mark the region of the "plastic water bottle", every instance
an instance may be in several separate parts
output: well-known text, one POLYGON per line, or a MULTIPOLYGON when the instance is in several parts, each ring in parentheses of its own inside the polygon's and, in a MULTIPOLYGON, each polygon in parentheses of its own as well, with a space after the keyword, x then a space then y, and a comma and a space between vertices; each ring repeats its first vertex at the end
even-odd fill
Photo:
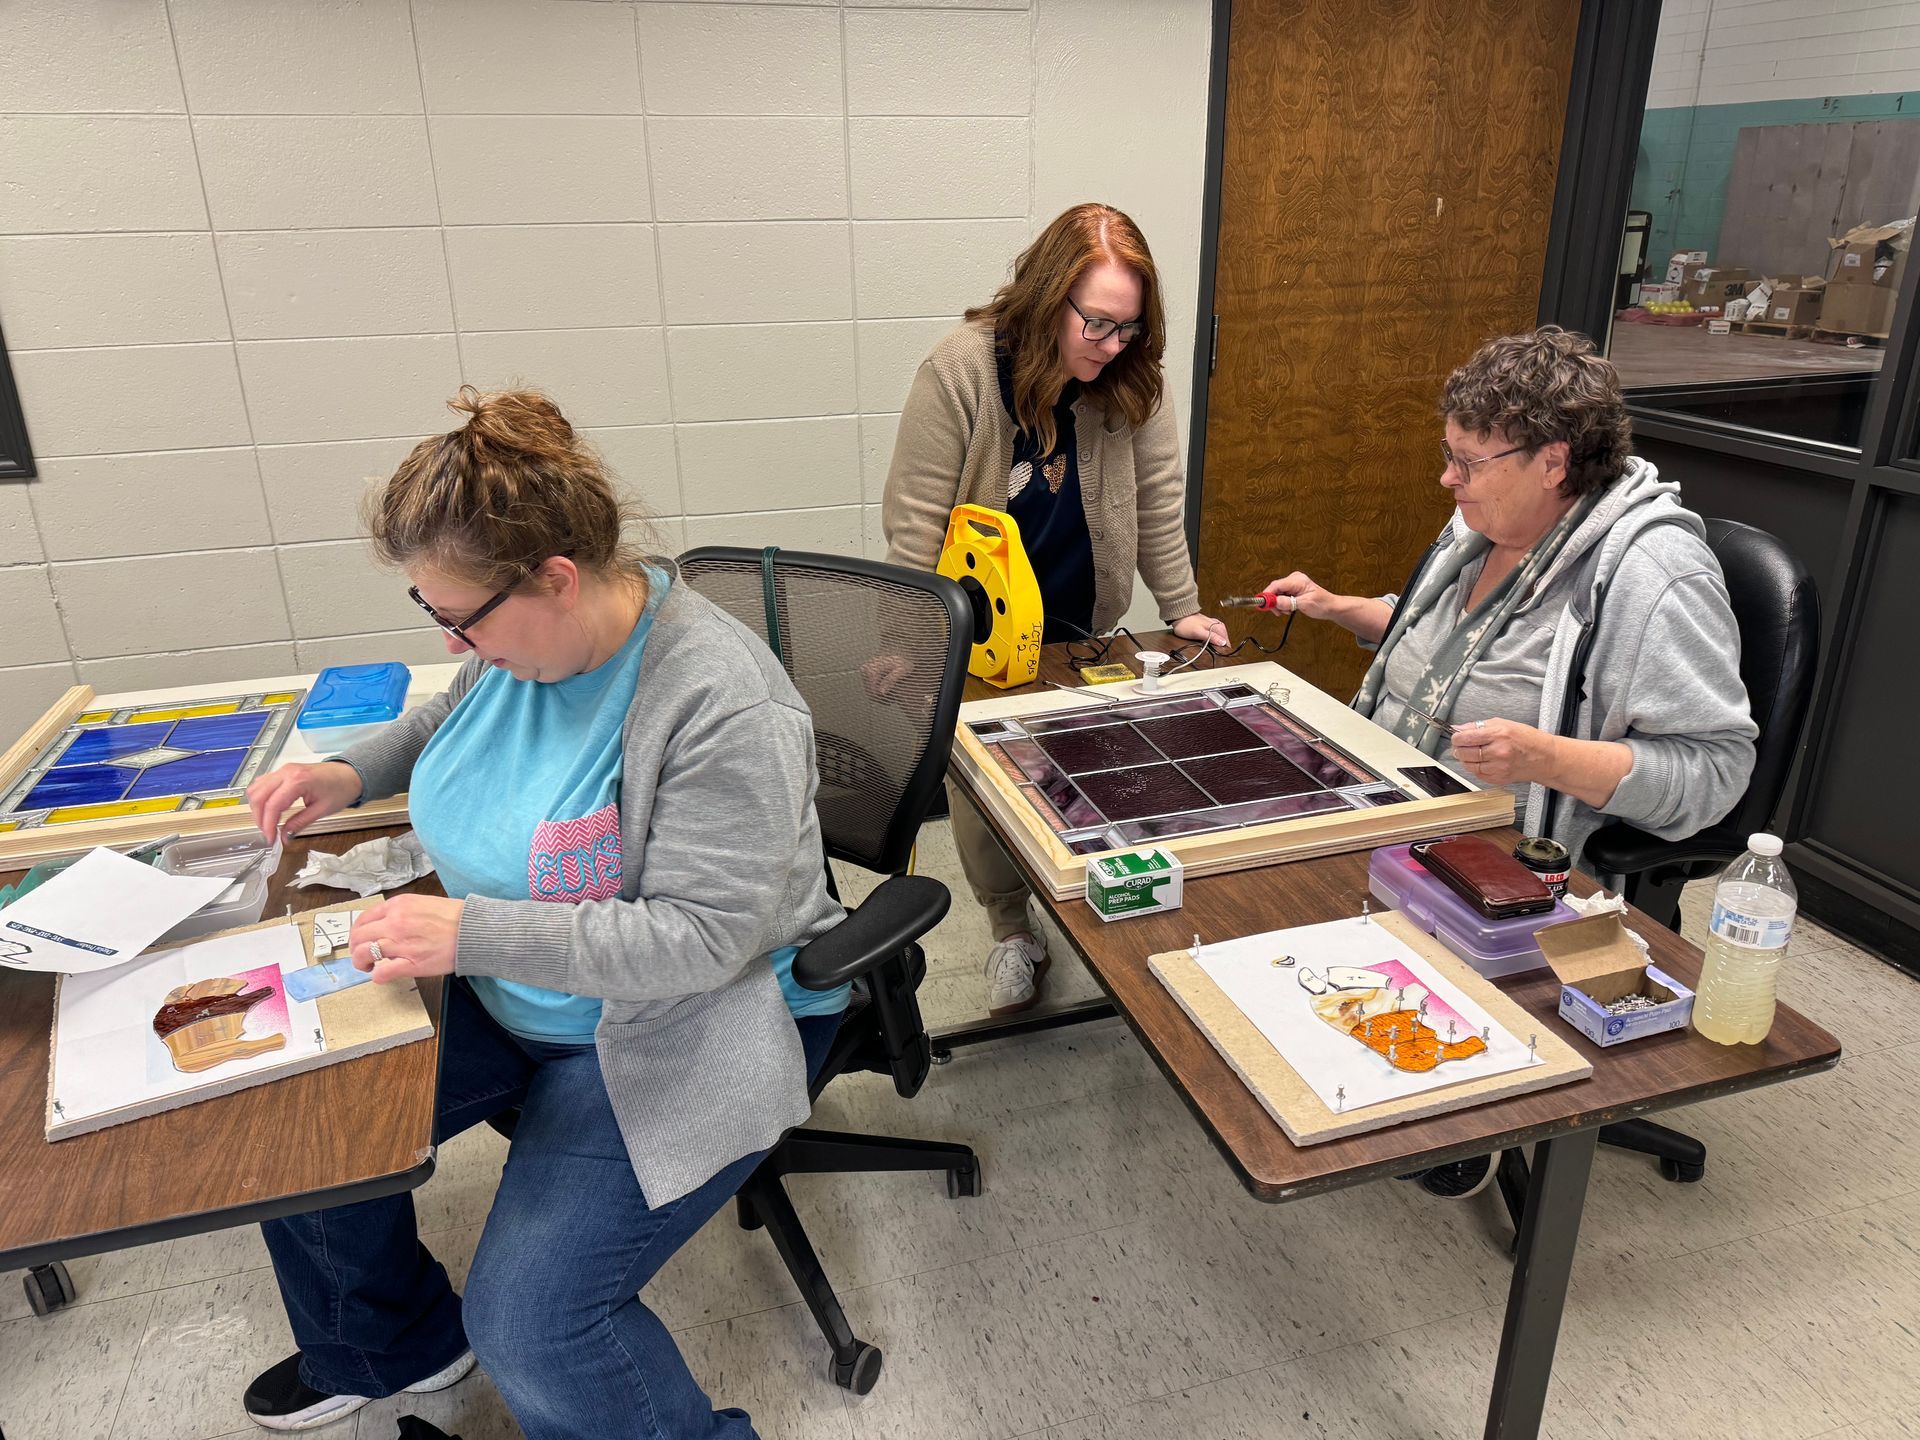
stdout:
POLYGON ((1749 836, 1749 850, 1723 875, 1716 889, 1706 953, 1692 1014, 1693 1029, 1706 1038, 1725 1045, 1759 1043, 1770 1033, 1775 1011, 1777 978, 1797 909, 1797 892, 1781 856, 1782 840, 1764 832, 1749 836))

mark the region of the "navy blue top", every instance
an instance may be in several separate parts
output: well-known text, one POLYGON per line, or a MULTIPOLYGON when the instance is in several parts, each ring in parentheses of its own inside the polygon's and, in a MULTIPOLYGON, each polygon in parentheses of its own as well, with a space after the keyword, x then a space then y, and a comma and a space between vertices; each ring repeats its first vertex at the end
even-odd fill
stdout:
POLYGON ((1079 381, 1069 379, 1054 408, 1056 438, 1052 452, 1041 458, 1036 437, 1021 427, 1014 406, 1010 359, 996 337, 997 375, 1002 402, 1016 424, 1006 510, 1018 525, 1023 546, 1037 576, 1045 615, 1043 644, 1085 638, 1091 631, 1095 601, 1094 559, 1080 485, 1073 404, 1080 391, 1079 381))

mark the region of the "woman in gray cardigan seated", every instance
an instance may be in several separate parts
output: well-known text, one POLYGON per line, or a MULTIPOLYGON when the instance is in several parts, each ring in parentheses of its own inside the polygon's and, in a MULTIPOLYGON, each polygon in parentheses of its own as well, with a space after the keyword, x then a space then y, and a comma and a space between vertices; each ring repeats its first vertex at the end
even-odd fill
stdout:
POLYGON ((779 664, 756 637, 704 598, 622 546, 622 513, 604 466, 548 400, 526 391, 482 396, 467 388, 453 404, 467 423, 417 446, 369 507, 375 549, 412 579, 411 595, 466 661, 447 692, 329 763, 284 766, 252 785, 247 799, 264 833, 294 832, 352 804, 402 791, 447 898, 404 895, 368 907, 350 932, 353 962, 379 983, 448 976, 437 1133, 442 1140, 516 1105, 521 1117, 462 1298, 418 1238, 408 1194, 271 1221, 263 1227, 299 1350, 255 1379, 244 1406, 260 1426, 289 1431, 332 1423, 378 1397, 450 1386, 481 1361, 527 1436, 751 1437, 741 1410, 716 1411, 638 1291, 741 1184, 779 1135, 808 1116, 808 1083, 838 1026, 848 993, 804 991, 791 978, 795 951, 843 914, 824 888, 811 717, 779 664))
MULTIPOLYGON (((1665 838, 1684 838, 1721 819, 1746 790, 1757 732, 1739 673, 1740 639, 1722 576, 1698 516, 1679 505, 1677 486, 1630 452, 1631 429, 1615 371, 1585 337, 1548 327, 1488 342, 1446 380, 1439 407, 1445 426, 1440 482, 1458 508, 1401 597, 1334 594, 1298 571, 1268 585, 1279 612, 1333 620, 1378 650, 1353 707, 1480 783, 1513 790, 1524 832, 1559 839, 1579 864, 1588 835, 1612 818, 1665 838), (1561 717, 1570 681, 1585 695, 1564 734, 1561 717), (1571 674, 1583 638, 1590 641, 1582 674, 1571 674), (1586 635, 1601 590, 1598 627, 1586 635)), ((1426 1172, 1422 1182, 1436 1194, 1463 1196, 1485 1187, 1492 1167, 1485 1158, 1426 1172)))
MULTIPOLYGON (((951 509, 964 502, 1010 513, 1038 578, 1045 616, 1044 643, 1084 639, 1117 625, 1131 601, 1137 567, 1170 630, 1185 639, 1225 646, 1225 626, 1201 613, 1183 523, 1185 496, 1178 431, 1162 368, 1166 331, 1157 272, 1143 235, 1127 214, 1090 202, 1062 212, 1014 262, 1011 281, 934 347, 917 371, 901 415, 881 512, 890 562, 930 571, 938 562, 951 509)), ((948 781, 955 844, 971 889, 987 912, 993 943, 985 965, 989 1013, 1008 1015, 1033 1005, 1048 961, 1019 871, 959 788, 948 781)))

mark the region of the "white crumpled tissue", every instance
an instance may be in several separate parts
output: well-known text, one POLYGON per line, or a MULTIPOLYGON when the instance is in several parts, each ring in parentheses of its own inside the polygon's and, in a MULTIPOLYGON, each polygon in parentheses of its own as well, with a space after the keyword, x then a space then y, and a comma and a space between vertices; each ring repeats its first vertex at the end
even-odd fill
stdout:
MULTIPOLYGON (((1627 906, 1623 896, 1602 890, 1588 897, 1577 897, 1568 892, 1563 898, 1565 903, 1583 918, 1609 913, 1621 913, 1624 919, 1627 906)), ((1644 938, 1630 927, 1626 927, 1626 933, 1643 953, 1650 956, 1650 946, 1644 938)))
POLYGON ((362 896, 404 885, 435 870, 414 832, 408 831, 401 835, 367 841, 339 855, 314 850, 292 882, 303 887, 327 887, 350 890, 362 896))

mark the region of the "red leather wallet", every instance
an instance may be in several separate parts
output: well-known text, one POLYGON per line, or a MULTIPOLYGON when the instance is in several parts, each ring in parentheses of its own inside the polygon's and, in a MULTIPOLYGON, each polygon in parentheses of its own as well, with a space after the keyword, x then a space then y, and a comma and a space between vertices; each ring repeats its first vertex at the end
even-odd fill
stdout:
POLYGON ((1490 919, 1506 919, 1550 910, 1555 902, 1553 894, 1535 873, 1488 840, 1473 835, 1414 843, 1408 848, 1411 856, 1456 893, 1490 919))

